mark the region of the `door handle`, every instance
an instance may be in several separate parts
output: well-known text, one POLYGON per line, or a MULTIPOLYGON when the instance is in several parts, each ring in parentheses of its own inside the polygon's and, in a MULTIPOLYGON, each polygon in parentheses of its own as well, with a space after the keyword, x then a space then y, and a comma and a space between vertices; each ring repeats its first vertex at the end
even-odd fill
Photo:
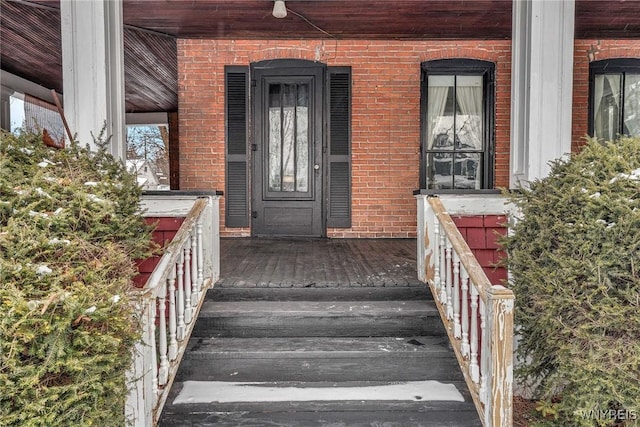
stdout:
POLYGON ((313 168, 315 169, 313 170, 317 170, 316 171, 320 169, 320 166, 317 164, 315 164, 313 168))

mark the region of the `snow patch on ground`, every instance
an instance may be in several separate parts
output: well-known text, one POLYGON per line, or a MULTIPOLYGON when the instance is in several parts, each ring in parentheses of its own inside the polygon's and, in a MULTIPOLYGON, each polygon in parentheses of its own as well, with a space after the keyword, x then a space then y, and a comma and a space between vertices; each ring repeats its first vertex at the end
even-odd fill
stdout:
POLYGON ((435 381, 415 381, 384 385, 353 387, 301 387, 279 386, 273 383, 249 382, 186 381, 182 389, 172 404, 213 403, 248 402, 335 401, 455 401, 464 402, 463 396, 453 384, 446 384, 435 381))

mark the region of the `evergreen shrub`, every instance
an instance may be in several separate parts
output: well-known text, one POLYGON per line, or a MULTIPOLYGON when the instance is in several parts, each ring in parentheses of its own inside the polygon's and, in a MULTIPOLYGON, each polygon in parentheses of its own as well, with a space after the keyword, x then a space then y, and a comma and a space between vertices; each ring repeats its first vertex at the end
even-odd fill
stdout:
POLYGON ((104 142, 96 153, 73 143, 66 149, 58 150, 46 147, 41 136, 25 133, 18 136, 3 132, 0 140, 0 426, 125 426, 124 405, 128 392, 124 374, 131 364, 133 347, 140 334, 134 296, 130 293, 132 278, 138 273, 133 260, 150 256, 151 229, 145 224, 139 208, 140 191, 134 175, 128 173, 124 165, 106 153, 104 142))
POLYGON ((638 425, 640 416, 640 138, 622 138, 618 141, 601 144, 591 140, 578 154, 553 162, 549 177, 531 183, 529 188, 513 193, 510 198, 520 209, 521 216, 513 225, 513 234, 504 240, 512 277, 511 285, 516 295, 515 319, 520 337, 517 351, 520 360, 527 361, 516 368, 516 375, 523 384, 537 384, 535 398, 540 399, 538 408, 543 414, 541 425, 556 426, 593 426, 638 425))

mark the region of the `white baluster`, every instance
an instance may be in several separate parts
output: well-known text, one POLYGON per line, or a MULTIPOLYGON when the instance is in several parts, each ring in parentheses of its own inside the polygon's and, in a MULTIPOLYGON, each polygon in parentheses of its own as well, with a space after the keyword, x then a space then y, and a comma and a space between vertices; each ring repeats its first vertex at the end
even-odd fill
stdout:
POLYGON ((199 299, 201 296, 202 288, 204 281, 204 256, 203 251, 204 247, 203 238, 203 234, 202 215, 198 219, 196 229, 197 227, 198 255, 198 277, 197 281, 198 297, 199 299))
POLYGON ((481 401, 486 404, 487 402, 487 372, 490 355, 490 351, 489 349, 491 345, 488 335, 486 332, 486 315, 485 304, 481 298, 479 302, 480 314, 480 338, 481 342, 480 351, 480 380, 479 397, 481 401))
POLYGON ((460 260, 458 254, 454 252, 453 255, 453 310, 454 332, 454 337, 457 339, 461 339, 460 307, 460 260))
POLYGON ((439 299, 442 305, 446 305, 447 298, 446 293, 446 268, 447 268, 445 255, 446 251, 446 233, 442 232, 440 235, 440 253, 439 257, 440 263, 440 270, 441 282, 439 299))
POLYGON ((159 351, 156 338, 156 319, 158 315, 158 309, 157 300, 155 297, 151 297, 145 302, 147 311, 148 309, 150 313, 149 326, 150 330, 149 341, 149 345, 151 353, 150 357, 151 361, 152 383, 152 389, 154 401, 154 405, 155 407, 155 402, 159 395, 158 361, 159 351))
POLYGON ((440 227, 438 218, 434 216, 434 237, 432 245, 433 260, 434 270, 434 286, 436 293, 436 298, 438 298, 441 285, 440 266, 440 227))
POLYGON ((159 340, 159 353, 160 363, 158 373, 158 386, 163 386, 167 383, 168 379, 169 364, 167 356, 167 336, 166 313, 166 303, 167 285, 165 280, 161 286, 160 293, 158 300, 159 308, 158 312, 159 320, 159 326, 158 330, 159 340))
POLYGON ((470 375, 473 382, 478 384, 479 380, 478 350, 479 339, 478 332, 478 291, 472 282, 471 291, 471 329, 470 352, 470 375))
POLYGON ((176 332, 177 328, 176 315, 176 265, 173 265, 170 270, 168 281, 169 287, 169 346, 168 350, 169 360, 173 361, 177 356, 177 347, 176 332))
POLYGON ((191 299, 192 303, 192 307, 196 307, 199 300, 197 279, 198 277, 198 259, 197 255, 198 251, 197 246, 198 245, 196 232, 196 228, 197 227, 193 226, 190 232, 191 236, 191 272, 192 294, 191 299))
POLYGON ((470 355, 469 332, 469 296, 468 292, 469 288, 469 276, 464 266, 461 269, 461 287, 462 293, 461 297, 462 307, 462 332, 461 351, 462 355, 465 359, 469 359, 470 355))
POLYGON ((190 236, 186 242, 184 249, 184 270, 185 276, 184 280, 185 292, 185 323, 190 324, 192 320, 193 314, 192 291, 191 273, 192 269, 191 260, 191 242, 192 240, 190 236))
POLYGON ((448 320, 453 320, 453 300, 452 289, 453 285, 452 268, 452 248, 451 243, 447 238, 446 245, 446 316, 448 320))
POLYGON ((177 325, 176 336, 177 340, 182 341, 185 336, 186 327, 185 323, 184 286, 184 251, 185 250, 181 249, 177 266, 177 325))

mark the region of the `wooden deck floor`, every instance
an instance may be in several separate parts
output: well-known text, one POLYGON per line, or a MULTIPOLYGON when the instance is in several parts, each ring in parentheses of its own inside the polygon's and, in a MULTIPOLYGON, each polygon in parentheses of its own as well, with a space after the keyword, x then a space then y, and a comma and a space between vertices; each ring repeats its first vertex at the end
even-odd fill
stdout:
POLYGON ((221 277, 216 287, 319 287, 397 287, 422 286, 416 276, 416 239, 277 239, 221 238, 221 277))

